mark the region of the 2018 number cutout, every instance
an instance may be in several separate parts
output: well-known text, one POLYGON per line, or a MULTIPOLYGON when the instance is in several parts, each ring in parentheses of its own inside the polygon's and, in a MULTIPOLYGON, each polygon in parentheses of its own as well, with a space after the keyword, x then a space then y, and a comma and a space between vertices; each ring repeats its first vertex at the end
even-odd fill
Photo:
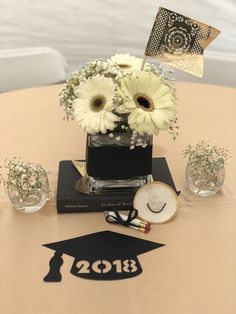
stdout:
POLYGON ((78 261, 76 265, 78 269, 78 273, 90 273, 91 269, 95 272, 101 274, 110 272, 113 267, 116 273, 129 272, 136 272, 138 268, 137 269, 136 261, 132 259, 127 259, 123 261, 121 260, 116 260, 112 261, 112 263, 106 260, 102 259, 103 260, 98 260, 93 262, 91 266, 87 260, 82 260, 78 261))

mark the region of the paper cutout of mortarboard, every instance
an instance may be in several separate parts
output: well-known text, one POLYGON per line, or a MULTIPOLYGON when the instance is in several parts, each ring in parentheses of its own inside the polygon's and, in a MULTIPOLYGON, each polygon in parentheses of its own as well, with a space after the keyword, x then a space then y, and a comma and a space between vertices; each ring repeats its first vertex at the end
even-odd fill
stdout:
POLYGON ((186 72, 199 77, 203 77, 203 61, 204 49, 220 34, 219 30, 206 24, 161 7, 159 8, 149 39, 145 52, 145 56, 153 57, 160 61, 168 64, 186 72))
POLYGON ((102 231, 71 239, 42 245, 55 251, 54 255, 49 262, 50 268, 48 274, 44 277, 44 281, 49 282, 59 282, 62 278, 60 273, 60 269, 63 263, 62 255, 65 254, 75 258, 70 272, 74 275, 85 279, 104 280, 113 280, 124 279, 134 277, 142 273, 142 269, 137 257, 139 255, 154 249, 164 246, 164 244, 162 244, 110 231, 102 231))

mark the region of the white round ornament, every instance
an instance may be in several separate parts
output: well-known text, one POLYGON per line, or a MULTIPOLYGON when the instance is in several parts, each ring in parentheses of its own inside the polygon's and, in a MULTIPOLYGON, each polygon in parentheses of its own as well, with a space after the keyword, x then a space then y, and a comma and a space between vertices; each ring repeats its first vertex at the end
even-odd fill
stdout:
POLYGON ((163 223, 169 221, 175 214, 177 210, 177 195, 175 191, 168 185, 164 183, 158 181, 154 181, 146 184, 139 189, 136 193, 133 202, 133 207, 138 210, 138 214, 140 218, 148 222, 153 223, 163 223))

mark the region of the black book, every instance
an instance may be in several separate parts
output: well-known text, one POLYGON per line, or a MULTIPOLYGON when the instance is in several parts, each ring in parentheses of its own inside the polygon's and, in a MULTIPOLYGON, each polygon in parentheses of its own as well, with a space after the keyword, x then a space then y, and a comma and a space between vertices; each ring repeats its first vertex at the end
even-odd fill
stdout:
MULTIPOLYGON (((57 209, 58 213, 87 212, 92 212, 116 210, 131 210, 134 196, 137 191, 126 191, 118 193, 107 192, 106 194, 83 194, 76 189, 76 182, 82 177, 71 161, 67 160, 62 160, 59 164, 58 184, 57 191, 57 209)), ((160 181, 169 185, 178 193, 165 158, 161 157, 162 158, 153 158, 152 163, 152 176, 155 181, 160 181)))

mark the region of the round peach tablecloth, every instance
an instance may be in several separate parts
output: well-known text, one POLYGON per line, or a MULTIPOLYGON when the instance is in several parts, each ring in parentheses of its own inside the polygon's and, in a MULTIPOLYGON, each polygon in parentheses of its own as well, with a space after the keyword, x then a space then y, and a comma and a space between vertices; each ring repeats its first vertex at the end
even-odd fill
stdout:
POLYGON ((2 188, 0 192, 0 242, 1 246, 0 263, 0 314, 34 314, 43 313, 72 314, 76 313, 89 314, 123 313, 128 314, 232 314, 236 313, 236 164, 236 89, 217 86, 183 83, 177 83, 178 111, 180 134, 175 143, 167 133, 161 133, 155 140, 154 155, 166 157, 177 187, 181 192, 180 199, 180 207, 174 220, 166 224, 152 226, 151 232, 145 235, 129 228, 106 224, 103 213, 57 214, 55 200, 58 165, 58 161, 85 158, 85 135, 75 122, 63 122, 63 110, 59 107, 57 96, 62 86, 50 86, 0 94, 0 165, 6 157, 21 156, 22 160, 40 163, 49 173, 49 179, 53 196, 44 208, 36 214, 23 214, 12 208, 2 188), (52 252, 41 245, 103 230, 110 230, 166 244, 163 248, 145 253, 138 257, 144 272, 137 277, 118 281, 94 281, 77 278, 69 273, 73 259, 65 255, 61 271, 63 278, 60 283, 44 283, 43 278, 48 270, 48 263, 52 252), (212 198, 202 198, 195 196, 188 191, 185 179, 186 162, 182 156, 182 151, 187 144, 195 144, 203 139, 208 140, 215 145, 227 147, 233 154, 226 169, 226 178, 222 191, 212 198))

